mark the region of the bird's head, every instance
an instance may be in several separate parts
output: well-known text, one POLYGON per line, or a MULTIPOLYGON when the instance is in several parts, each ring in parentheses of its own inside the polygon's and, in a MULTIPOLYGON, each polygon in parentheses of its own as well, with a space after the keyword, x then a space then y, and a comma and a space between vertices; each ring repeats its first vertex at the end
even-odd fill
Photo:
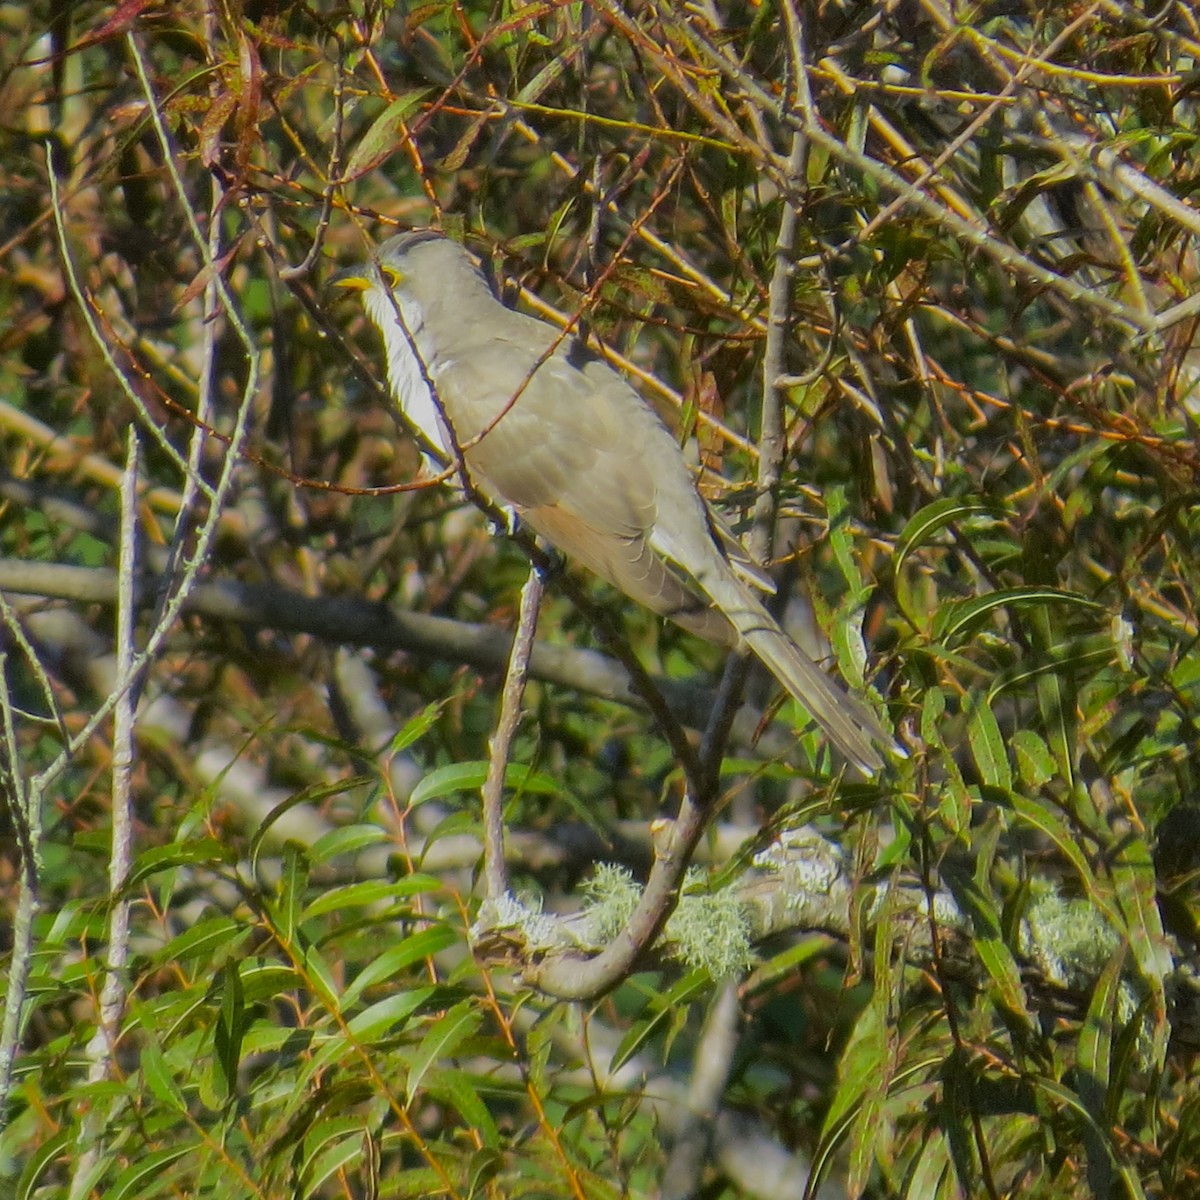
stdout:
POLYGON ((466 287, 470 290, 484 284, 481 274, 464 247, 434 230, 414 230, 399 234, 380 244, 367 260, 338 272, 330 281, 330 287, 361 293, 370 310, 381 301, 410 302, 422 307, 466 287))

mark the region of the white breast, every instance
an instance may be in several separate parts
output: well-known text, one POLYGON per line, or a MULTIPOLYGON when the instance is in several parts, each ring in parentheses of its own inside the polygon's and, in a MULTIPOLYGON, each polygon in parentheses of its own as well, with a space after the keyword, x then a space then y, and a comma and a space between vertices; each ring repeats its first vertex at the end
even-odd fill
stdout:
MULTIPOLYGON (((406 417, 437 447, 450 459, 450 440, 447 436, 442 416, 425 377, 432 373, 424 369, 413 348, 423 349, 423 320, 401 301, 399 314, 395 301, 379 286, 366 290, 365 303, 369 315, 383 337, 387 356, 387 372, 392 391, 406 417)), ((436 470, 443 464, 433 464, 426 455, 427 465, 436 470)))

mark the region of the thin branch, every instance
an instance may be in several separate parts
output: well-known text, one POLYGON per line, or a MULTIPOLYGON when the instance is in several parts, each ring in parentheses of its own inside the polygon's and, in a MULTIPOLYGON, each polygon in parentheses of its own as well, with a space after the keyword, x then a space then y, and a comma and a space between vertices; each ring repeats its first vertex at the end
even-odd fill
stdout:
POLYGON ((56 143, 48 141, 46 145, 46 167, 64 277, 69 291, 93 341, 108 369, 109 374, 139 417, 146 430, 153 436, 159 449, 180 472, 187 475, 188 468, 176 449, 150 415, 142 395, 130 383, 125 372, 117 362, 97 320, 93 300, 86 292, 79 278, 67 235, 57 167, 55 160, 56 143))
MULTIPOLYGON (((109 868, 109 927, 105 974, 99 999, 97 1028, 84 1053, 89 1061, 87 1079, 91 1085, 106 1080, 115 1057, 125 999, 125 969, 128 957, 131 901, 124 893, 132 863, 133 825, 132 777, 136 720, 136 704, 132 688, 124 690, 114 709, 111 810, 111 844, 109 868)), ((140 445, 136 427, 131 427, 121 498, 116 648, 117 678, 128 678, 134 657, 137 615, 134 584, 137 568, 137 487, 139 476, 140 445)), ((90 1177, 101 1151, 101 1139, 108 1128, 112 1101, 98 1100, 80 1123, 76 1145, 77 1153, 69 1193, 70 1200, 81 1200, 90 1187, 90 1177)))
POLYGON ((337 63, 336 82, 333 89, 334 109, 334 127, 320 214, 316 223, 311 246, 304 260, 297 266, 285 265, 279 268, 279 279, 289 282, 308 275, 315 267, 321 256, 325 234, 329 224, 335 195, 343 183, 341 176, 341 164, 344 147, 345 103, 345 82, 344 59, 339 56, 337 63))
MULTIPOLYGON (((894 194, 900 202, 920 212, 1022 279, 1050 289, 1085 311, 1092 311, 1142 334, 1156 333, 1191 313, 1191 306, 1200 307, 1200 295, 1156 316, 1148 316, 1088 286, 1040 265, 1015 247, 1001 240, 980 218, 965 215, 938 201, 894 168, 846 144, 841 137, 829 131, 817 116, 799 111, 779 113, 781 120, 802 131, 813 144, 894 194)), ((679 91, 704 119, 719 129, 777 185, 792 204, 804 200, 784 165, 746 134, 714 104, 709 94, 694 85, 671 56, 658 47, 621 7, 610 0, 599 0, 598 6, 610 23, 635 45, 679 91)), ((779 109, 778 99, 756 78, 695 26, 688 26, 689 38, 732 83, 770 112, 779 109)), ((1111 170, 1118 161, 1111 150, 1096 154, 1097 163, 1111 170)), ((1148 180, 1134 171, 1139 189, 1147 190, 1148 180)), ((1200 219, 1192 212, 1188 222, 1200 219)))
MULTIPOLYGON (((504 671, 512 642, 503 629, 420 613, 404 612, 354 596, 311 596, 277 585, 215 580, 196 585, 187 596, 181 612, 251 627, 311 635, 334 644, 369 646, 384 652, 398 650, 490 671, 504 671)), ((604 613, 590 601, 581 586, 564 578, 559 584, 597 625, 599 635, 612 648, 616 661, 596 651, 540 642, 533 649, 530 672, 534 677, 618 703, 650 709, 659 721, 701 728, 711 712, 712 690, 700 683, 651 676, 633 659, 632 663, 618 655, 621 639, 605 625, 604 613), (630 675, 635 666, 643 680, 636 690, 630 675), (654 707, 646 700, 649 693, 658 698, 654 707)), ((0 558, 0 606, 4 592, 116 606, 117 576, 115 570, 0 558)), ((140 606, 148 606, 160 585, 155 575, 144 575, 138 597, 140 606)))
POLYGON ((521 704, 528 675, 543 590, 542 576, 536 568, 531 568, 522 592, 517 627, 503 687, 500 716, 489 746, 489 769, 482 793, 484 841, 484 865, 487 897, 495 902, 508 893, 508 883, 505 863, 503 802, 505 777, 513 738, 519 721, 521 704))
MULTIPOLYGON (((169 173, 189 225, 210 271, 210 283, 221 300, 221 309, 242 342, 247 358, 246 376, 218 485, 212 490, 209 513, 197 533, 190 557, 183 565, 173 593, 163 604, 143 650, 131 661, 128 677, 118 680, 112 694, 102 701, 77 733, 67 743, 56 759, 36 777, 31 786, 31 803, 36 803, 108 717, 123 692, 134 685, 160 652, 208 558, 219 526, 220 514, 229 495, 248 432, 253 400, 257 393, 260 374, 260 356, 216 266, 211 248, 203 239, 176 164, 172 145, 136 39, 131 32, 126 37, 169 173)), ((67 240, 58 198, 56 174, 50 169, 49 180, 55 199, 54 213, 61 244, 67 240)))
POLYGON ((20 847, 16 906, 13 918, 3 1017, 0 1027, 0 1132, 7 1125, 14 1064, 23 1029, 27 984, 33 956, 33 923, 39 908, 41 814, 19 769, 16 719, 7 685, 8 657, 0 644, 0 714, 3 720, 4 746, 9 766, 0 775, 0 790, 20 847))
POLYGON ((740 1038, 740 1009, 737 983, 730 981, 721 988, 711 1006, 694 1055, 694 1066, 688 1090, 686 1107, 679 1123, 668 1164, 664 1172, 661 1200, 685 1200, 699 1193, 705 1167, 711 1162, 711 1149, 716 1129, 716 1120, 740 1038))

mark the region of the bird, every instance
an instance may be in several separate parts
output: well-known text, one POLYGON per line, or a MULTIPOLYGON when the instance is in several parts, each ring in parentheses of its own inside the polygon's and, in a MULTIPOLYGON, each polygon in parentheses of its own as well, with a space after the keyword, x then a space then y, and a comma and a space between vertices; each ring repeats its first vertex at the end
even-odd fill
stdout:
POLYGON ((466 471, 471 487, 630 598, 708 641, 754 655, 799 702, 851 764, 869 777, 885 766, 883 751, 903 757, 903 750, 867 705, 828 676, 784 631, 759 598, 774 591, 773 581, 701 494, 676 439, 653 408, 608 362, 550 324, 502 304, 465 246, 434 230, 412 230, 388 238, 364 262, 334 275, 333 286, 359 291, 367 314, 383 339, 390 390, 402 412, 446 461, 466 471))

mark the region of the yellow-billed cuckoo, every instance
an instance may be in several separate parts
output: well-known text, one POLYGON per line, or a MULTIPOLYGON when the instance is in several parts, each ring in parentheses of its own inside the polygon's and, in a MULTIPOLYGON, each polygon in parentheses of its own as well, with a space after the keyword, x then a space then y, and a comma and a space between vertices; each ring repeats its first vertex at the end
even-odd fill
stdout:
POLYGON ((498 301, 464 247, 432 231, 400 233, 381 245, 371 262, 335 277, 336 285, 362 290, 367 312, 384 339, 391 390, 410 421, 454 464, 461 450, 472 483, 483 495, 514 512, 546 540, 645 606, 714 643, 749 649, 799 701, 852 763, 869 774, 882 768, 881 746, 903 754, 867 706, 829 679, 780 628, 751 589, 772 592, 774 584, 702 498, 673 436, 648 404, 607 364, 584 353, 548 323, 511 310, 498 301))

